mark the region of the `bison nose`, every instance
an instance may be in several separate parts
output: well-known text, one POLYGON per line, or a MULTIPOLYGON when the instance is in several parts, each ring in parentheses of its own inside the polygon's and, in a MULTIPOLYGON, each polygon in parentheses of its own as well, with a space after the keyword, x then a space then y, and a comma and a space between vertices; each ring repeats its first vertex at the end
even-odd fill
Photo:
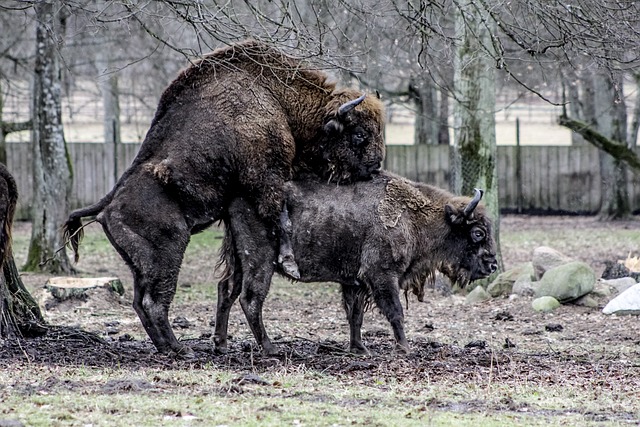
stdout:
POLYGON ((489 267, 490 271, 492 274, 496 272, 498 268, 497 262, 492 262, 489 267))

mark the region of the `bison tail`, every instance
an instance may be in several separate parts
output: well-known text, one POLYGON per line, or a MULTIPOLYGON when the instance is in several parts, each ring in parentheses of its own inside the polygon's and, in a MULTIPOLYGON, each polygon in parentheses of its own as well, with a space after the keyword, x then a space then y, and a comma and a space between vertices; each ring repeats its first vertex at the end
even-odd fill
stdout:
POLYGON ((82 223, 81 217, 74 217, 72 213, 72 215, 63 226, 63 238, 66 245, 72 249, 74 253, 74 261, 77 263, 79 259, 79 244, 82 239, 84 235, 83 229, 84 227, 82 223))
POLYGON ((79 259, 79 254, 78 250, 79 244, 84 235, 84 227, 94 221, 82 225, 82 218, 90 216, 94 216, 98 214, 109 204, 113 197, 113 189, 111 193, 110 193, 98 202, 88 207, 76 210, 72 212, 63 227, 63 238, 66 245, 74 251, 74 259, 77 263, 79 259))
POLYGON ((222 244, 220 248, 219 257, 218 261, 216 265, 216 269, 223 268, 223 272, 221 280, 227 279, 233 276, 235 263, 235 254, 234 243, 228 220, 224 220, 224 236, 222 244))

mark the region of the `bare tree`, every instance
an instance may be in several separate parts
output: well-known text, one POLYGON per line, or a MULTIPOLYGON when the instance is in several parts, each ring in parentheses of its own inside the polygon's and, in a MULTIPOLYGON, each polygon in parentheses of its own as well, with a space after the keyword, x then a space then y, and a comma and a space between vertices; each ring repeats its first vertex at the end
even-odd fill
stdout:
POLYGON ((66 252, 62 251, 58 257, 54 257, 57 249, 63 246, 59 228, 68 214, 72 175, 71 166, 64 137, 61 116, 61 72, 59 62, 58 48, 63 20, 61 4, 57 1, 35 3, 34 7, 37 25, 36 34, 36 51, 33 118, 33 170, 34 196, 32 233, 25 270, 43 270, 55 273, 72 271, 66 252))
MULTIPOLYGON (((456 15, 456 39, 458 43, 456 47, 454 86, 456 103, 454 107, 454 154, 451 187, 456 194, 473 194, 473 188, 479 188, 485 191, 484 202, 494 222, 494 235, 499 248, 499 224, 498 181, 496 164, 497 154, 495 127, 495 73, 493 65, 493 45, 491 41, 493 28, 485 10, 475 7, 473 0, 458 0, 456 15)), ((499 264, 502 269, 501 257, 498 251, 499 264)))

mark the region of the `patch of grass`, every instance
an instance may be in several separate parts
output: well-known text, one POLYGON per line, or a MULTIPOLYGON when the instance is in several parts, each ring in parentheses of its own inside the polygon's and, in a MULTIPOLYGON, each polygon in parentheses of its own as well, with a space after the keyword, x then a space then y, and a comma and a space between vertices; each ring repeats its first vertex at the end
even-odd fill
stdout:
POLYGON ((416 382, 390 378, 379 382, 357 377, 340 378, 298 368, 291 370, 285 368, 259 375, 264 384, 244 384, 239 381, 245 374, 212 368, 208 369, 165 370, 151 369, 133 372, 118 369, 26 367, 1 381, 0 418, 18 419, 27 425, 155 426, 160 425, 311 425, 334 426, 357 425, 380 426, 396 425, 407 426, 493 426, 516 425, 539 426, 580 425, 618 426, 624 424, 625 416, 639 410, 632 399, 615 398, 587 389, 520 384, 490 386, 483 380, 455 383, 416 382), (618 413, 619 417, 605 419, 612 413, 618 413))
POLYGON ((196 256, 213 254, 217 256, 217 253, 222 243, 222 239, 224 235, 224 231, 222 227, 213 226, 200 233, 191 236, 190 242, 186 252, 185 256, 196 256))

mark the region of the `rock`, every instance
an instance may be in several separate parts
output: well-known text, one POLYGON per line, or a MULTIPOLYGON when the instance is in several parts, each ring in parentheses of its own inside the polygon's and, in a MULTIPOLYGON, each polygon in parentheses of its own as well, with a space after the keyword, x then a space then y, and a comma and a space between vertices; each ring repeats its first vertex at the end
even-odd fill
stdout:
POLYGON ((619 293, 613 287, 608 284, 606 280, 598 279, 595 284, 594 288, 590 294, 593 297, 597 299, 609 299, 613 293, 619 293))
POLYGON ((530 281, 533 276, 533 267, 532 263, 528 263, 517 266, 498 275, 494 280, 487 288, 487 292, 493 297, 497 297, 501 295, 507 295, 512 292, 512 288, 517 279, 523 276, 529 278, 530 281))
POLYGON ((466 297, 465 302, 467 304, 473 304, 486 301, 492 298, 482 286, 478 286, 472 290, 466 297))
POLYGON ((518 278, 513 285, 512 290, 512 294, 523 296, 535 296, 535 290, 537 286, 537 282, 533 282, 531 278, 523 275, 518 278))
POLYGON ((560 302, 566 302, 574 300, 592 291, 596 281, 596 277, 592 268, 584 262, 574 261, 547 270, 539 282, 535 291, 535 297, 549 296, 553 297, 560 302))
POLYGON ((560 302, 554 298, 549 296, 544 296, 534 299, 532 302, 532 307, 535 311, 540 312, 550 312, 554 310, 560 306, 560 302))
POLYGON ((540 280, 546 271, 561 265, 572 261, 571 259, 553 248, 543 246, 534 249, 532 260, 532 263, 534 271, 534 280, 540 280))
POLYGON ((597 308, 599 304, 597 300, 589 294, 581 297, 572 302, 574 304, 580 306, 591 308, 597 308))
POLYGON ((124 295, 124 288, 120 280, 115 277, 87 278, 65 277, 54 277, 49 279, 45 285, 45 288, 50 291, 51 295, 56 299, 60 301, 75 298, 81 299, 85 297, 87 290, 99 288, 106 288, 120 295, 124 295))
MULTIPOLYGON (((615 295, 623 292, 637 283, 633 277, 623 277, 621 278, 602 280, 602 278, 599 282, 609 287, 610 289, 613 288, 615 295)), ((609 296, 612 295, 610 291, 609 296)))
POLYGON ((629 288, 612 300, 604 307, 603 312, 605 314, 628 315, 640 315, 640 283, 629 288))

